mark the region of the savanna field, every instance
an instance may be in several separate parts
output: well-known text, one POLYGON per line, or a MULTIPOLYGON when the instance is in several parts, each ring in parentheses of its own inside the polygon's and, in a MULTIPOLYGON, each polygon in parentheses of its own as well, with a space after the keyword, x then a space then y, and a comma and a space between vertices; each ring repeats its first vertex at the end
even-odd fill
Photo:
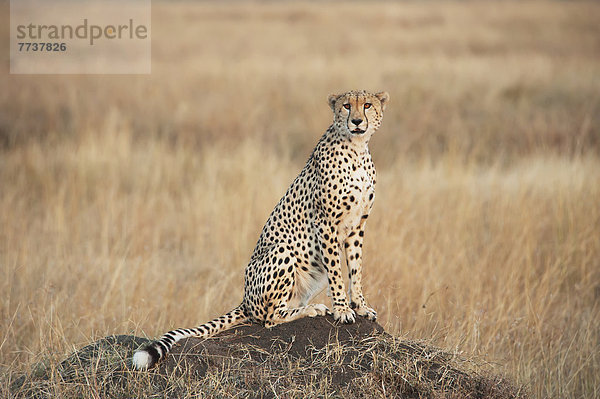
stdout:
MULTIPOLYGON (((533 398, 595 398, 600 396, 600 21, 600 4, 591 2, 432 2, 307 2, 274 3, 152 2, 152 75, 128 76, 8 75, 8 39, 0 42, 3 70, 0 76, 0 365, 3 382, 0 395, 9 397, 6 381, 42 362, 50 362, 108 334, 129 334, 154 337, 174 327, 191 326, 218 316, 241 302, 244 269, 267 216, 301 168, 332 119, 326 95, 355 88, 391 93, 383 124, 370 143, 378 174, 376 201, 367 226, 364 249, 364 293, 386 330, 394 335, 435 345, 478 362, 524 386, 533 398)), ((5 22, 0 29, 5 38, 9 29, 5 22)))

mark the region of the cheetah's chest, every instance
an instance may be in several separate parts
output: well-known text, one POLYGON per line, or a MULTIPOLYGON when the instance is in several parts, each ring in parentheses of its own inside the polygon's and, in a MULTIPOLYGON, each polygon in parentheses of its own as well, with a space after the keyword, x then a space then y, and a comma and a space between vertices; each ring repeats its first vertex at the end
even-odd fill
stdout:
POLYGON ((359 225, 361 220, 364 216, 369 214, 373 202, 375 187, 375 182, 372 174, 362 167, 352 173, 348 178, 348 182, 346 186, 346 196, 344 210, 339 224, 342 237, 347 237, 351 230, 355 229, 359 225))

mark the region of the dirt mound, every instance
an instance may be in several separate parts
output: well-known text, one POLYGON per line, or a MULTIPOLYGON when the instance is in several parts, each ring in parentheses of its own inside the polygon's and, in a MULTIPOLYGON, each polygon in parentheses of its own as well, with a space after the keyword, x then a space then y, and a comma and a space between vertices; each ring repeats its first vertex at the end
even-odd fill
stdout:
POLYGON ((483 372, 473 363, 458 356, 424 344, 395 338, 385 333, 379 324, 360 318, 352 325, 340 325, 329 316, 302 319, 268 329, 258 325, 240 326, 208 339, 191 338, 181 341, 158 367, 146 372, 133 371, 131 367, 131 352, 149 340, 131 336, 111 336, 88 345, 55 366, 42 365, 30 374, 11 381, 13 394, 22 397, 47 397, 51 396, 72 397, 162 397, 171 398, 194 397, 287 397, 441 398, 511 398, 524 397, 523 393, 503 379, 483 372))
POLYGON ((255 324, 239 326, 208 339, 191 338, 184 340, 172 350, 167 358, 159 367, 161 371, 167 373, 173 370, 178 370, 183 363, 183 369, 195 371, 203 375, 210 364, 218 365, 222 359, 238 358, 243 357, 249 361, 262 363, 267 362, 270 356, 274 354, 288 357, 295 360, 309 358, 314 353, 322 350, 330 344, 342 345, 383 333, 383 328, 378 324, 361 318, 357 323, 345 325, 334 322, 332 316, 327 317, 304 318, 269 329, 255 324))

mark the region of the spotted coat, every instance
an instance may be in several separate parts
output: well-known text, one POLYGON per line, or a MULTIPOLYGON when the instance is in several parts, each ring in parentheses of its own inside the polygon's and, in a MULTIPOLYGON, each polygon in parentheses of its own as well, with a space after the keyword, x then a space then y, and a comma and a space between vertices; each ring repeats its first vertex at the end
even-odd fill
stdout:
POLYGON ((376 312, 366 304, 362 291, 362 251, 365 225, 374 201, 376 173, 368 147, 371 136, 379 127, 390 95, 384 92, 373 94, 363 91, 352 91, 328 97, 334 116, 333 123, 320 139, 304 167, 275 207, 264 226, 245 271, 244 296, 241 304, 227 314, 194 328, 173 330, 135 353, 133 363, 136 368, 143 369, 150 367, 163 358, 177 340, 191 336, 206 337, 248 320, 261 323, 268 327, 307 316, 312 317, 328 313, 329 309, 324 304, 309 304, 310 300, 327 287, 332 301, 332 312, 335 319, 345 323, 353 323, 357 314, 375 320, 376 312), (346 258, 349 285, 347 296, 341 265, 342 253, 346 258))

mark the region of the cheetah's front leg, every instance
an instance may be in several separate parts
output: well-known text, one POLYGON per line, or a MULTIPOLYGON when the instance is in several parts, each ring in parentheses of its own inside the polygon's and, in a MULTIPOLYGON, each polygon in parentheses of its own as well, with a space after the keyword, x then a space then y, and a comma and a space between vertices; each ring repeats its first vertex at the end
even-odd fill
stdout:
POLYGON ((344 242, 349 278, 349 294, 351 301, 351 308, 355 310, 358 315, 368 318, 370 320, 376 320, 377 315, 376 311, 368 306, 364 298, 362 291, 362 250, 364 234, 364 230, 366 218, 363 218, 359 227, 351 232, 344 242))
POLYGON ((323 264, 327 272, 330 293, 333 304, 333 316, 335 320, 348 324, 355 322, 355 312, 349 307, 342 276, 340 260, 339 245, 335 227, 330 222, 321 222, 318 235, 321 248, 322 258, 323 264))

